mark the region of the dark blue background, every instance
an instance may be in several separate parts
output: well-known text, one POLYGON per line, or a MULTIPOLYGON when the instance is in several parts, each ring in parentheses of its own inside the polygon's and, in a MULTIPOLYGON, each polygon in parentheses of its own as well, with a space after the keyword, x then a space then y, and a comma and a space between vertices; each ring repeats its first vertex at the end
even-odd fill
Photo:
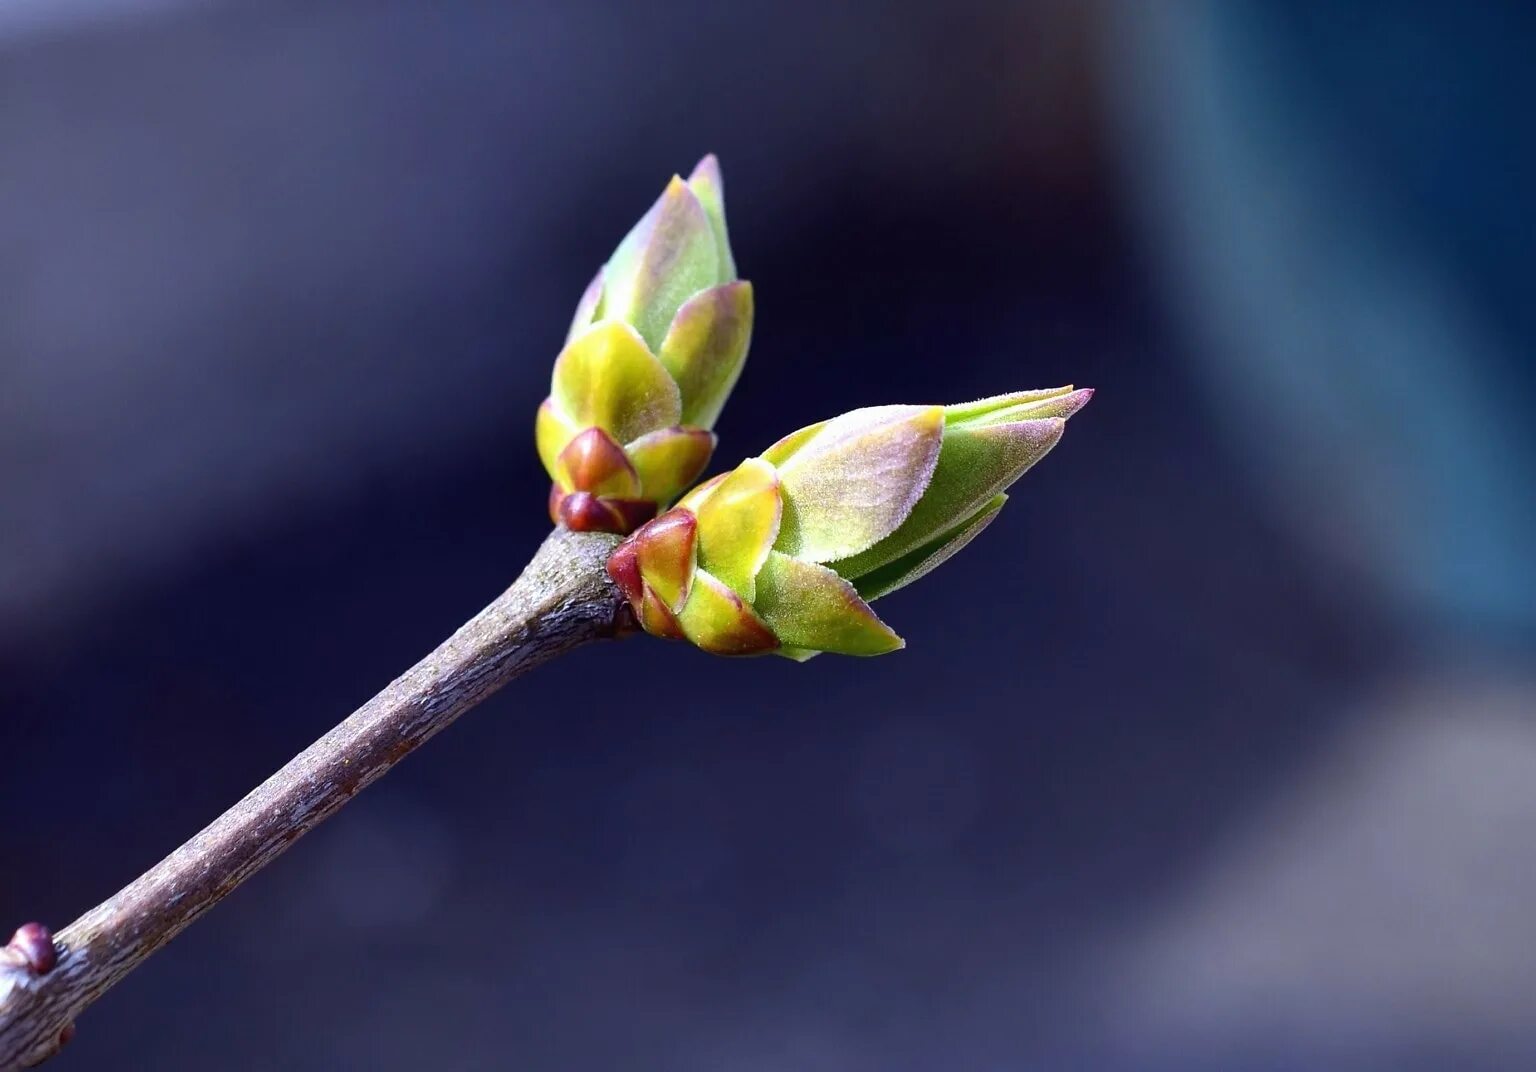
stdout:
POLYGON ((1075 381, 1099 392, 989 533, 939 573, 879 607, 910 648, 883 660, 721 661, 645 638, 586 650, 508 688, 290 852, 91 1010, 61 1067, 108 1069, 922 1070, 1525 1067, 1536 1052, 1536 852, 1532 402, 1530 19, 1513 5, 1452 12, 1387 5, 891 4, 126 4, 53 0, 0 14, 0 745, 0 920, 67 922, 167 852, 426 651, 507 584, 547 529, 530 421, 584 282, 669 176, 711 149, 722 157, 736 258, 759 295, 752 359, 719 428, 724 465, 811 421, 864 403, 944 401, 1075 381))

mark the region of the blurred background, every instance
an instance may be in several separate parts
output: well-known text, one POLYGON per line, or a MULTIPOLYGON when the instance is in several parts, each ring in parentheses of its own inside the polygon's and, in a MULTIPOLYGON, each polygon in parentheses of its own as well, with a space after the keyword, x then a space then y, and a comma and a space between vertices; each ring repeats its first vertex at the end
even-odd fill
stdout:
POLYGON ((585 651, 512 685, 312 835, 90 1010, 60 1069, 658 1069, 668 1072, 1529 1068, 1536 1055, 1536 396, 1536 129, 1528 120, 1536 12, 1516 4, 1068 2, 494 3, 11 0, 0 5, 0 742, 6 757, 0 923, 66 922, 144 870, 437 643, 509 582, 548 528, 530 423, 574 304, 594 269, 675 172, 720 153, 736 256, 759 295, 753 357, 719 428, 723 466, 809 421, 864 403, 942 401, 1075 381, 1100 391, 995 527, 940 574, 880 605, 911 646, 890 659, 726 662, 643 638, 585 651), (608 682, 613 702, 591 711, 561 706, 571 678, 608 682))

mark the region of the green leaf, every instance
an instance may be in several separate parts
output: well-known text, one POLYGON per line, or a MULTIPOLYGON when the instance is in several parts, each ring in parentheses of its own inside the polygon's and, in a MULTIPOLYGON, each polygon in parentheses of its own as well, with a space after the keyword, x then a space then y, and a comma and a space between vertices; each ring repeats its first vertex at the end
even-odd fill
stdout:
POLYGON ((939 456, 943 429, 942 406, 884 406, 852 411, 823 423, 814 434, 783 449, 783 441, 769 449, 784 460, 778 463, 785 512, 775 549, 808 561, 823 562, 858 554, 890 534, 907 518, 928 485, 939 456))
POLYGON ((672 322, 656 355, 679 385, 682 402, 682 423, 707 429, 713 426, 739 377, 746 359, 753 325, 753 291, 749 282, 739 281, 707 289, 685 302, 672 322))
POLYGON ((1063 387, 1016 392, 984 398, 973 402, 946 406, 946 424, 951 426, 970 423, 989 423, 1032 418, 1069 417, 1084 405, 1092 396, 1092 389, 1075 389, 1071 384, 1063 387))
POLYGON ((778 640, 754 610, 723 582, 702 568, 696 570, 685 604, 676 617, 687 640, 707 652, 725 655, 757 654, 773 650, 779 646, 778 640))
POLYGON ((1035 464, 1060 440, 1066 422, 1059 417, 1002 424, 976 424, 946 427, 939 459, 926 492, 898 530, 865 551, 833 563, 842 576, 858 578, 921 547, 971 515, 1035 464))
POLYGON ((714 433, 699 428, 671 427, 647 434, 628 444, 625 449, 640 478, 643 494, 663 505, 669 503, 694 482, 706 467, 716 445, 714 433))
POLYGON ((729 474, 697 508, 700 564, 750 603, 755 597, 754 579, 771 549, 779 531, 781 512, 778 477, 774 467, 760 459, 748 459, 729 474))
POLYGON ((762 453, 761 457, 775 466, 782 465, 803 446, 817 436, 828 422, 822 421, 800 429, 781 438, 762 453))
POLYGON ((1008 498, 1005 494, 998 494, 972 516, 934 540, 905 554, 900 558, 859 577, 853 583, 862 598, 873 601, 912 583, 946 561, 970 542, 994 519, 1008 498))
POLYGON ((718 161, 714 154, 709 154, 702 158, 688 179, 688 184, 700 201, 709 217, 718 254, 719 280, 724 281, 734 280, 738 276, 730 247, 725 217, 723 187, 723 182, 718 161))
POLYGON ((788 647, 858 655, 878 655, 901 648, 904 642, 879 618, 850 584, 824 565, 803 561, 775 551, 770 554, 758 576, 755 608, 781 642, 788 647))
POLYGON ((632 323, 650 348, 659 347, 678 309, 693 295, 720 282, 715 238, 708 215, 691 188, 675 175, 658 201, 622 242, 605 268, 603 316, 632 323))
POLYGON ((622 443, 679 422, 682 405, 676 383, 633 328, 625 323, 609 320, 596 324, 573 340, 561 353, 555 363, 551 397, 559 415, 571 425, 600 427, 622 443))
POLYGON ((696 513, 724 480, 729 473, 721 473, 689 490, 677 503, 677 507, 696 513))

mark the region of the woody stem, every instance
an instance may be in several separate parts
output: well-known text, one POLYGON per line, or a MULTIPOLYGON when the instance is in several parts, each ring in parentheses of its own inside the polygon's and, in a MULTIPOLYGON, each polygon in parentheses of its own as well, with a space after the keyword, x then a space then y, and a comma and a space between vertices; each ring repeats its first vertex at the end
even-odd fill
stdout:
POLYGON ((203 830, 125 888, 63 929, 50 947, 35 940, 42 928, 29 924, 0 954, 0 1072, 33 1065, 51 1056, 66 1039, 78 1014, 158 949, 412 751, 517 676, 580 645, 616 633, 623 599, 603 569, 618 537, 556 529, 510 588, 407 672, 297 756, 203 830))

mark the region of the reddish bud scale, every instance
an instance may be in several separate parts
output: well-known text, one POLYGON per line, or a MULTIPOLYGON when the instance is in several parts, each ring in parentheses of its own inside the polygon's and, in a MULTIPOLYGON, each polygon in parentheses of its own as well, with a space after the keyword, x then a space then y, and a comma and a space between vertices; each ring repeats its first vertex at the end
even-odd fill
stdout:
POLYGON ((656 510, 656 503, 646 500, 613 499, 596 496, 588 492, 564 493, 556 484, 551 490, 549 503, 551 520, 573 531, 614 533, 621 534, 634 531, 653 517, 656 510))
POLYGON ((697 545, 698 517, 692 510, 678 506, 641 527, 617 547, 607 562, 608 572, 631 606, 641 626, 652 635, 669 639, 684 639, 715 655, 755 655, 779 649, 780 641, 750 606, 718 579, 697 569, 697 545), (696 613, 689 604, 695 586, 700 586, 700 608, 696 613))
POLYGON ((574 437, 557 456, 549 503, 551 520, 575 531, 629 532, 655 515, 656 503, 641 496, 641 482, 623 448, 601 429, 593 427, 585 430, 574 437))
POLYGON ((599 494, 606 492, 633 494, 638 491, 639 480, 622 447, 601 429, 593 427, 581 432, 562 450, 557 460, 557 467, 571 489, 599 494))
POLYGON ((651 586, 644 585, 637 615, 642 628, 653 635, 666 639, 687 639, 675 615, 651 586))
POLYGON ((607 571, 624 596, 634 607, 638 608, 643 598, 644 585, 639 572, 637 543, 632 539, 626 539, 613 552, 607 562, 607 571))

